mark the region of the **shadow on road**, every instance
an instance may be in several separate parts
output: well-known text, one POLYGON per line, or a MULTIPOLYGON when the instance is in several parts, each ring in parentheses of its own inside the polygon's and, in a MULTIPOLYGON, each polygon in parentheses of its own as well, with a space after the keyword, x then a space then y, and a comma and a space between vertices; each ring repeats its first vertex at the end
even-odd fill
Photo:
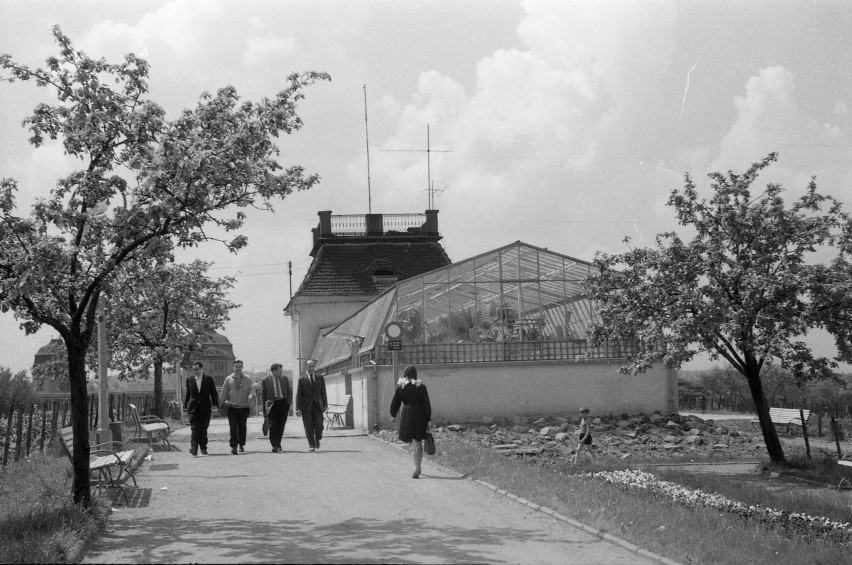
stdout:
POLYGON ((129 546, 135 547, 134 563, 199 562, 198 547, 203 546, 206 553, 219 559, 247 562, 397 562, 402 563, 425 562, 448 562, 467 563, 488 561, 494 546, 534 541, 537 534, 510 528, 495 529, 446 527, 436 526, 420 519, 406 518, 397 520, 351 519, 327 525, 297 520, 282 520, 274 522, 256 522, 224 519, 220 520, 162 519, 139 521, 131 533, 109 533, 99 540, 94 553, 129 546))

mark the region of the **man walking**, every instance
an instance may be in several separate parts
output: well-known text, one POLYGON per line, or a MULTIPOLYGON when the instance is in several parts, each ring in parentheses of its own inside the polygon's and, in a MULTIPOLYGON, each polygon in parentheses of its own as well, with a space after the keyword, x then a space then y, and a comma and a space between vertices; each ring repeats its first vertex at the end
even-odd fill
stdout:
POLYGON ((250 413, 251 402, 254 398, 253 389, 251 381, 243 372, 243 362, 239 360, 234 360, 234 372, 225 379, 222 390, 222 403, 229 405, 228 414, 230 433, 231 454, 236 455, 240 452, 244 452, 247 438, 247 420, 250 413))
POLYGON ((269 422, 269 437, 273 453, 282 451, 281 442, 292 398, 292 392, 289 380, 286 376, 282 375, 282 366, 279 362, 271 366, 271 375, 263 379, 261 397, 269 422))
POLYGON ((296 400, 296 415, 302 418, 311 453, 319 448, 323 430, 323 414, 328 404, 324 377, 315 373, 315 364, 314 360, 308 360, 306 366, 306 374, 299 379, 296 400))
POLYGON ((218 394, 213 378, 203 374, 203 364, 197 361, 192 363, 192 369, 193 375, 186 379, 186 393, 184 397, 184 409, 190 416, 191 440, 190 454, 196 458, 200 447, 202 457, 207 455, 208 436, 207 432, 211 418, 213 406, 218 407, 218 394))

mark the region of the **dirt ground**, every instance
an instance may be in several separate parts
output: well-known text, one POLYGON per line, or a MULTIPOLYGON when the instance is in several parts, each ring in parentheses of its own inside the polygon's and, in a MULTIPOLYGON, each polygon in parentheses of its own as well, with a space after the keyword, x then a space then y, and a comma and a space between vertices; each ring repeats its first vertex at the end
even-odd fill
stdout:
MULTIPOLYGON (((671 459, 673 464, 703 463, 707 468, 701 470, 726 473, 749 472, 759 463, 769 461, 760 428, 751 424, 752 416, 748 415, 688 413, 668 416, 658 414, 621 417, 594 418, 593 423, 593 442, 598 461, 619 461, 641 463, 671 459), (725 467, 723 463, 733 463, 736 467, 725 467)), ((576 419, 549 417, 536 420, 516 417, 512 421, 453 424, 436 428, 442 439, 488 447, 511 456, 535 458, 543 462, 555 464, 566 462, 573 458, 579 426, 576 419)), ((799 427, 791 436, 784 427, 779 432, 786 455, 804 454, 805 442, 799 427)), ((832 437, 808 437, 812 455, 837 456, 837 447, 832 437)), ((849 441, 840 441, 841 449, 844 454, 850 446, 849 441)))

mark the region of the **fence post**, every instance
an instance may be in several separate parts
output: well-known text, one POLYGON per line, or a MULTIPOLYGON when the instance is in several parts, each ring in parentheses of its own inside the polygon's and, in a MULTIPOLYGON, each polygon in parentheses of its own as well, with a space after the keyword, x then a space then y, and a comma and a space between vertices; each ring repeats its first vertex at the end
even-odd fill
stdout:
POLYGON ((10 443, 11 432, 14 410, 14 405, 10 404, 8 413, 5 440, 3 454, 3 468, 7 465, 9 455, 10 443))
POLYGON ((16 462, 20 460, 22 451, 22 443, 23 421, 23 415, 24 409, 23 404, 19 404, 19 409, 17 410, 18 418, 17 416, 16 435, 16 441, 15 460, 16 462))
POLYGON ((46 422, 47 412, 46 407, 50 404, 47 402, 42 402, 41 407, 42 416, 41 427, 41 431, 39 447, 39 451, 44 451, 44 447, 46 438, 46 422))
POLYGON ((831 416, 830 424, 834 437, 837 449, 838 459, 842 458, 842 455, 839 442, 838 426, 834 416, 831 416))
POLYGON ((26 456, 28 457, 30 453, 32 434, 33 423, 34 411, 35 406, 31 401, 29 404, 29 413, 27 434, 26 449, 26 456))
POLYGON ((806 449, 806 453, 807 459, 811 459, 811 455, 808 434, 807 425, 807 421, 804 416, 803 409, 801 408, 799 409, 800 415, 800 420, 802 423, 802 428, 806 449))

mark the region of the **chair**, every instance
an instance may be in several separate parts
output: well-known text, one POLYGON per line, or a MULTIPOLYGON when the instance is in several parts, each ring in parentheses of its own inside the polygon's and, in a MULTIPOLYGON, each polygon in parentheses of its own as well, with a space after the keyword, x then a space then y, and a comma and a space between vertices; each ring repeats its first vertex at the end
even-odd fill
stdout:
POLYGON ((140 416, 137 407, 133 404, 128 404, 135 426, 135 432, 134 441, 142 440, 143 436, 147 437, 149 445, 153 450, 153 436, 156 434, 158 438, 162 439, 169 451, 173 450, 167 436, 171 433, 169 424, 162 419, 154 415, 148 415, 140 416))
POLYGON ((329 423, 329 427, 333 427, 336 423, 341 428, 345 427, 344 419, 351 399, 351 395, 343 395, 343 402, 338 404, 329 404, 325 413, 329 423))

